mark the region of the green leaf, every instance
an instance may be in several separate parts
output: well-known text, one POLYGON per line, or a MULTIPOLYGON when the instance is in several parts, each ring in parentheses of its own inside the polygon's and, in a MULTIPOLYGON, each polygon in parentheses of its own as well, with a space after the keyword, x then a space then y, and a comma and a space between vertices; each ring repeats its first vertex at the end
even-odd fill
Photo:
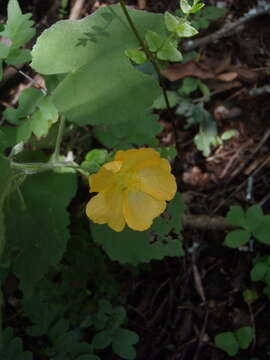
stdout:
POLYGON ((136 351, 133 345, 137 343, 139 339, 138 335, 134 332, 126 329, 120 328, 115 332, 112 342, 112 347, 113 351, 123 359, 132 360, 136 358, 136 351))
POLYGON ((209 156, 209 155, 211 151, 211 145, 216 143, 215 142, 217 134, 217 127, 215 121, 211 118, 210 114, 206 114, 203 121, 201 122, 200 127, 199 133, 195 136, 194 141, 198 150, 202 151, 202 152, 205 157, 209 156))
MULTIPOLYGON (((173 91, 167 91, 168 100, 169 100, 170 107, 175 107, 179 102, 180 98, 177 92, 173 91)), ((154 101, 153 106, 154 109, 163 110, 167 108, 166 101, 165 103, 164 95, 162 94, 154 101)))
POLYGON ((9 51, 9 47, 7 46, 2 42, 0 42, 0 59, 5 59, 8 55, 9 51))
POLYGON ((135 123, 130 124, 128 123, 121 123, 117 125, 106 125, 96 126, 93 131, 98 140, 105 146, 114 150, 119 149, 127 149, 135 145, 143 145, 156 146, 157 144, 155 137, 162 130, 162 126, 157 122, 158 116, 149 113, 143 119, 139 120, 135 123))
POLYGON ((52 124, 56 123, 58 119, 58 113, 55 107, 51 101, 51 97, 43 97, 37 104, 37 108, 36 110, 29 119, 27 119, 19 126, 17 134, 17 140, 18 142, 22 141, 26 142, 30 137, 32 133, 38 138, 46 136, 52 124))
POLYGON ((230 139, 236 135, 237 133, 237 131, 232 129, 233 130, 228 130, 224 132, 221 136, 221 139, 225 141, 230 139))
POLYGON ((8 148, 9 148, 16 144, 16 133, 17 129, 15 127, 7 126, 1 126, 0 131, 0 152, 2 152, 8 148))
POLYGON ((257 301, 258 297, 258 294, 256 290, 252 289, 247 289, 243 291, 243 298, 246 303, 250 305, 257 301))
POLYGON ((44 96, 40 90, 33 88, 28 88, 30 89, 25 89, 21 94, 18 101, 19 105, 17 108, 10 108, 6 109, 3 113, 4 118, 10 123, 15 125, 19 125, 21 119, 25 118, 29 115, 33 113, 39 100, 44 96))
POLYGON ((220 349, 224 351, 230 356, 234 356, 238 353, 239 349, 239 345, 237 340, 235 336, 232 332, 224 332, 217 335, 214 340, 216 346, 220 349))
POLYGON ((9 54, 7 58, 5 60, 6 63, 13 66, 17 66, 31 61, 31 54, 30 50, 26 49, 12 49, 9 54))
POLYGON ((147 61, 147 57, 144 51, 136 49, 129 49, 125 51, 126 56, 130 59, 136 64, 140 65, 145 63, 147 61))
POLYGON ((91 224, 91 230, 94 241, 100 244, 111 259, 118 261, 123 264, 137 265, 141 263, 149 262, 152 260, 160 260, 167 256, 173 257, 182 255, 180 241, 171 239, 166 244, 159 240, 153 243, 149 243, 150 235, 148 231, 140 232, 134 231, 126 227, 123 232, 116 232, 110 229, 108 226, 104 225, 91 224))
POLYGON ((95 335, 92 340, 92 346, 97 349, 104 349, 109 346, 112 342, 112 334, 110 330, 104 330, 95 335))
POLYGON ((249 231, 240 229, 241 230, 235 230, 230 232, 226 235, 224 243, 225 243, 225 245, 231 248, 237 248, 244 245, 249 241, 251 234, 249 231))
POLYGON ((189 15, 189 14, 193 14, 197 12, 203 8, 205 6, 204 3, 201 3, 201 0, 193 0, 193 4, 194 5, 190 6, 188 0, 180 0, 180 7, 183 13, 189 15))
POLYGON ((164 17, 165 15, 165 24, 167 29, 171 32, 175 32, 179 24, 180 20, 179 18, 173 15, 167 11, 166 10, 164 17))
POLYGON ((63 335, 68 329, 69 325, 67 321, 61 318, 64 314, 65 307, 61 304, 52 304, 42 299, 40 295, 35 294, 29 299, 23 299, 23 306, 24 310, 32 322, 32 326, 27 327, 27 334, 34 337, 37 336, 41 336, 45 335, 49 336, 54 335, 53 339, 57 339, 58 337, 63 335), (60 327, 62 331, 59 333, 60 327))
POLYGON ((150 51, 155 52, 162 47, 163 43, 165 42, 165 38, 164 38, 157 33, 153 31, 149 30, 148 30, 145 37, 146 41, 150 51))
POLYGON ((188 0, 180 0, 180 7, 183 13, 185 14, 189 14, 191 12, 192 8, 193 7, 189 5, 188 0))
POLYGON ((260 225, 253 230, 253 233, 257 240, 265 244, 270 244, 270 215, 264 215, 264 216, 261 222, 260 221, 260 225))
POLYGON ((108 151, 104 149, 95 149, 88 152, 85 157, 85 161, 82 162, 81 167, 85 170, 89 172, 96 172, 100 167, 106 160, 108 156, 108 151))
POLYGON ((206 6, 204 10, 203 11, 203 16, 209 20, 212 21, 216 20, 225 15, 228 11, 228 9, 214 6, 206 6))
POLYGON ((12 42, 11 48, 16 49, 25 44, 35 35, 35 29, 31 27, 33 26, 34 22, 30 20, 31 14, 22 14, 20 7, 17 0, 9 0, 8 7, 8 19, 4 31, 0 34, 1 36, 9 38, 12 42))
POLYGON ((6 202, 6 235, 9 246, 9 251, 13 251, 14 247, 21 249, 14 262, 14 270, 20 281, 20 285, 24 292, 25 296, 30 296, 36 283, 44 276, 51 266, 55 265, 60 261, 65 250, 69 234, 68 230, 69 218, 66 208, 76 192, 76 176, 72 173, 59 174, 50 172, 29 176, 20 187, 20 197, 16 191, 9 196, 6 202))
POLYGON ((199 84, 199 80, 197 78, 191 77, 186 77, 183 81, 180 90, 180 94, 183 96, 187 96, 191 94, 193 92, 197 90, 199 84))
POLYGON ((267 263, 263 262, 257 262, 259 263, 255 264, 251 271, 250 276, 252 281, 260 281, 264 280, 264 279, 269 267, 267 263))
POLYGON ((178 37, 181 38, 188 38, 193 36, 197 34, 198 34, 198 32, 189 22, 185 21, 181 22, 180 22, 175 31, 178 37))
POLYGON ((252 327, 246 326, 247 327, 243 327, 235 331, 234 333, 238 342, 240 348, 243 349, 247 349, 250 345, 252 341, 254 336, 254 331, 252 327))
POLYGON ((22 340, 18 337, 14 338, 13 331, 11 328, 6 328, 3 333, 3 337, 0 346, 0 357, 1 359, 14 360, 32 360, 33 358, 32 354, 28 351, 23 351, 23 349, 22 340))
MULTIPOLYGON (((33 59, 32 66, 37 72, 44 74, 66 74, 52 93, 54 103, 59 111, 65 115, 69 120, 81 125, 90 124, 94 125, 128 123, 129 133, 133 126, 138 127, 138 121, 142 128, 154 99, 161 93, 159 85, 155 79, 137 70, 130 62, 125 55, 125 49, 136 48, 138 44, 119 5, 113 5, 98 10, 92 15, 77 21, 66 20, 58 22, 40 36, 32 52, 33 59), (68 41, 65 40, 67 32, 69 34, 68 41)), ((162 15, 148 13, 143 11, 129 9, 129 13, 140 33, 143 37, 149 28, 158 32, 165 30, 162 25, 162 15)))
POLYGON ((247 224, 246 217, 243 208, 239 206, 231 206, 229 211, 227 214, 226 219, 229 224, 234 226, 243 227, 243 228, 248 230, 249 228, 247 224))
POLYGON ((2 256, 5 244, 5 217, 3 211, 4 204, 6 200, 7 195, 8 195, 10 190, 11 184, 12 171, 10 167, 10 161, 6 158, 0 154, 0 170, 1 168, 0 175, 0 256, 2 256))
POLYGON ((163 45, 161 49, 157 52, 157 58, 160 60, 169 61, 173 62, 182 61, 183 57, 181 53, 177 48, 174 43, 170 42, 171 41, 166 41, 163 45))
POLYGON ((250 230, 254 232, 259 227, 261 227, 261 225, 264 219, 264 215, 261 206, 257 205, 252 205, 254 206, 249 207, 246 212, 246 221, 248 226, 250 230))

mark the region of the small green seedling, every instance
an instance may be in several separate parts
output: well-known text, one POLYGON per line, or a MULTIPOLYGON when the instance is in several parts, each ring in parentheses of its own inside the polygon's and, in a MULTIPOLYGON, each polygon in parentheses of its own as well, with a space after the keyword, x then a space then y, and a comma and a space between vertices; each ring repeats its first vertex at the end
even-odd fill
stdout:
POLYGON ((216 347, 224 351, 230 356, 235 356, 239 351, 241 349, 245 350, 249 347, 254 337, 254 332, 253 328, 252 328, 248 326, 240 328, 238 330, 231 332, 232 331, 226 332, 224 332, 217 335, 214 340, 216 347))
POLYGON ((225 245, 231 248, 237 248, 246 245, 253 235, 259 242, 266 244, 270 244, 270 215, 264 215, 261 207, 257 205, 252 205, 254 206, 249 207, 246 212, 239 206, 232 206, 229 211, 226 218, 227 222, 231 225, 239 228, 229 232, 225 239, 225 245))

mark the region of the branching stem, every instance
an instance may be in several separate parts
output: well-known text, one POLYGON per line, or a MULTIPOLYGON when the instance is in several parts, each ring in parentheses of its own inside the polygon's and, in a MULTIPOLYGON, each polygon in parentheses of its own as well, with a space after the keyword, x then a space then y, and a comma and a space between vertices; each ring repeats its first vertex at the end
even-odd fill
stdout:
POLYGON ((161 74, 157 63, 151 52, 149 50, 141 36, 138 31, 125 5, 125 1, 124 0, 120 0, 120 4, 124 14, 131 28, 141 47, 145 53, 148 59, 152 64, 158 76, 162 90, 163 95, 169 115, 173 128, 173 131, 175 140, 175 144, 178 155, 179 158, 180 156, 181 151, 180 147, 180 143, 178 135, 176 123, 172 113, 165 84, 161 74))

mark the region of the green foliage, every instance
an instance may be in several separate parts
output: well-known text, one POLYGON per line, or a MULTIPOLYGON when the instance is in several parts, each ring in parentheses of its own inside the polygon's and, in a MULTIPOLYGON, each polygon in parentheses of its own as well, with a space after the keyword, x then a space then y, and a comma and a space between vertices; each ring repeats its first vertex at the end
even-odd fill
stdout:
POLYGON ((217 335, 214 340, 216 346, 220 349, 224 351, 230 356, 234 356, 238 353, 239 349, 247 349, 250 345, 254 337, 254 330, 250 327, 246 326, 246 327, 239 328, 239 329, 233 332, 224 332, 217 335))
MULTIPOLYGON (((31 60, 30 50, 20 48, 35 36, 35 29, 32 28, 34 22, 30 20, 31 14, 22 14, 20 7, 17 0, 10 0, 8 4, 8 17, 6 25, 4 26, 4 30, 0 32, 0 36, 7 38, 11 41, 10 47, 0 42, 0 59, 2 59, 8 64, 16 66, 22 64, 31 60)), ((2 71, 2 64, 0 67, 2 71)), ((2 76, 0 76, 1 81, 2 76)))
POLYGON ((259 281, 263 281, 266 285, 263 291, 265 295, 270 296, 270 256, 257 256, 254 260, 254 264, 250 273, 251 280, 255 282, 259 281))
POLYGON ((147 61, 147 57, 143 51, 136 49, 130 49, 125 51, 126 56, 128 56, 134 63, 139 65, 143 64, 147 61))
POLYGON ((94 173, 98 171, 100 167, 106 160, 108 156, 108 151, 104 149, 93 149, 86 154, 85 159, 81 164, 81 168, 88 172, 89 173, 94 173))
POLYGON ((258 294, 256 290, 252 289, 247 289, 243 291, 243 298, 246 303, 250 305, 251 304, 255 302, 258 298, 258 294))
POLYGON ((232 248, 236 248, 240 246, 245 245, 250 239, 253 235, 258 241, 266 244, 270 244, 270 215, 264 215, 261 207, 257 205, 252 205, 254 206, 249 207, 246 212, 239 206, 235 206, 231 207, 228 213, 226 218, 229 224, 238 227, 243 228, 241 229, 234 230, 228 233, 225 239, 225 245, 232 248))
MULTIPOLYGON (((105 146, 113 147, 118 144, 119 138, 126 138, 128 144, 140 142, 153 138, 160 128, 153 119, 148 109, 160 92, 159 86, 153 78, 138 71, 125 56, 125 49, 137 47, 137 41, 131 31, 127 31, 128 25, 120 7, 117 5, 106 8, 102 8, 93 14, 80 21, 73 21, 67 20, 58 22, 40 36, 32 52, 33 58, 32 66, 37 71, 43 74, 66 74, 59 82, 52 94, 52 99, 58 110, 70 120, 80 125, 90 124, 95 125, 106 125, 106 131, 100 127, 95 133, 105 146), (69 35, 69 42, 65 41, 67 31, 69 35), (109 135, 110 139, 103 138, 109 135)), ((130 15, 143 35, 149 27, 154 30, 162 31, 162 16, 129 9, 130 15)))
POLYGON ((5 110, 3 114, 7 121, 12 124, 18 125, 16 138, 17 142, 24 141, 24 142, 28 141, 32 133, 33 133, 39 138, 47 135, 51 125, 58 121, 58 112, 52 101, 51 96, 45 96, 41 91, 34 88, 30 88, 23 91, 20 96, 19 101, 19 105, 17 109, 9 108, 5 110))
POLYGON ((10 360, 31 360, 33 359, 32 354, 28 351, 23 351, 23 349, 22 340, 18 337, 14 337, 12 328, 8 328, 4 330, 1 340, 0 347, 0 357, 1 359, 10 360))
POLYGON ((46 274, 50 267, 58 263, 62 257, 65 250, 69 234, 67 228, 69 221, 68 213, 66 212, 66 208, 75 194, 76 190, 76 181, 75 174, 68 173, 64 174, 59 174, 50 172, 34 175, 27 178, 20 188, 20 197, 18 192, 15 192, 10 195, 6 202, 5 214, 6 218, 6 238, 9 253, 19 247, 19 251, 14 262, 14 271, 20 280, 20 285, 24 292, 25 296, 30 296, 36 283, 46 274))
POLYGON ((159 218, 155 220, 153 225, 149 230, 142 232, 134 231, 128 228, 119 233, 112 230, 105 225, 91 224, 91 230, 94 241, 100 244, 112 260, 116 260, 123 264, 137 265, 141 263, 145 263, 155 259, 158 260, 162 259, 167 256, 173 257, 183 255, 180 232, 181 230, 181 215, 183 212, 183 203, 179 194, 177 194, 173 200, 169 204, 167 212, 163 218, 159 218), (177 238, 173 238, 171 235, 172 228, 177 238), (152 238, 152 242, 148 241, 152 238))
POLYGON ((199 32, 193 27, 192 27, 188 21, 184 21, 180 18, 177 17, 173 15, 166 11, 165 16, 165 23, 166 27, 170 32, 174 33, 180 38, 188 38, 193 36, 197 34, 199 32))
POLYGON ((191 21, 192 25, 198 30, 200 29, 204 29, 208 28, 211 23, 212 22, 217 20, 225 15, 228 11, 228 9, 224 8, 220 8, 213 6, 207 6, 199 12, 194 15, 191 21))
POLYGON ((4 248, 5 240, 5 227, 4 214, 3 209, 6 198, 8 195, 10 190, 11 184, 12 171, 10 167, 10 164, 7 158, 3 157, 0 153, 0 170, 1 168, 0 175, 0 255, 1 257, 4 248))
POLYGON ((7 126, 1 126, 0 131, 0 153, 4 152, 7 148, 12 147, 16 142, 16 133, 17 129, 15 127, 7 126))
POLYGON ((113 309, 111 305, 108 301, 103 300, 99 302, 99 310, 96 315, 92 318, 92 322, 99 331, 94 337, 92 341, 92 346, 96 349, 103 349, 111 345, 114 352, 122 358, 130 360, 135 359, 136 353, 133 345, 137 343, 139 339, 137 334, 132 331, 125 329, 120 326, 124 324, 126 317, 126 313, 123 307, 117 307, 113 309))
POLYGON ((197 12, 203 8, 204 7, 204 3, 201 2, 201 0, 193 0, 193 2, 192 7, 189 3, 188 0, 180 0, 180 7, 184 14, 192 14, 197 12))

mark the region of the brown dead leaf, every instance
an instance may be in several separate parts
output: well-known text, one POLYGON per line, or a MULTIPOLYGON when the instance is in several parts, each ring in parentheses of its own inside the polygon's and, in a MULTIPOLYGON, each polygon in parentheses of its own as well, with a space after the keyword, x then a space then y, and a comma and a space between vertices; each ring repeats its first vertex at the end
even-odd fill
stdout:
POLYGON ((215 77, 213 72, 194 61, 189 61, 189 62, 182 64, 174 64, 169 66, 168 68, 161 70, 162 75, 166 78, 171 81, 176 81, 190 76, 195 77, 202 79, 211 79, 215 77))
POLYGON ((236 79, 238 76, 237 72, 226 72, 228 73, 224 73, 217 75, 216 79, 226 82, 230 82, 236 79))
POLYGON ((216 92, 217 93, 227 91, 233 88, 242 87, 242 83, 236 80, 235 80, 231 82, 222 82, 218 80, 209 80, 207 84, 210 89, 211 90, 216 92))
POLYGON ((183 173, 183 182, 190 185, 195 187, 202 188, 208 185, 211 181, 211 177, 209 173, 205 172, 204 172, 197 166, 193 166, 193 167, 189 169, 183 173))

